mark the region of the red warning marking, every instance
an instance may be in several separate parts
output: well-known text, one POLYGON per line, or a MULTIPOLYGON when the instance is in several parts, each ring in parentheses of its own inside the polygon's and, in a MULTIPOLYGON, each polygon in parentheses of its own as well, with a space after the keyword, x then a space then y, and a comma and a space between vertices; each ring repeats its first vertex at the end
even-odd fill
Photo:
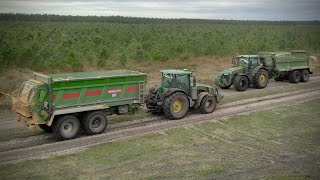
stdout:
POLYGON ((102 90, 95 90, 93 91, 87 91, 85 95, 86 96, 97 96, 102 94, 102 90))
POLYGON ((75 92, 73 93, 63 94, 62 98, 65 99, 71 98, 75 98, 80 97, 80 92, 75 92))
POLYGON ((135 92, 139 91, 139 87, 128 87, 127 90, 127 92, 135 92))
POLYGON ((118 88, 120 89, 111 89, 107 91, 108 94, 112 94, 121 93, 122 91, 122 89, 118 88))
POLYGON ((53 102, 57 97, 57 94, 54 94, 52 97, 53 102))

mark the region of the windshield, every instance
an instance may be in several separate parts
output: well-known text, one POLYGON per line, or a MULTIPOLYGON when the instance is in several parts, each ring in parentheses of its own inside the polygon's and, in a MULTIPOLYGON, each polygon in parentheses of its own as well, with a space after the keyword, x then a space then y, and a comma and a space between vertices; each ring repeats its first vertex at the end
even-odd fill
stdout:
POLYGON ((35 82, 30 81, 26 81, 22 86, 20 90, 19 97, 20 100, 27 103, 27 102, 31 100, 34 95, 35 91, 35 89, 37 85, 35 82))
POLYGON ((189 75, 185 75, 169 74, 163 74, 163 78, 162 83, 163 81, 163 87, 168 88, 178 88, 183 90, 187 92, 189 91, 189 86, 190 80, 189 75))

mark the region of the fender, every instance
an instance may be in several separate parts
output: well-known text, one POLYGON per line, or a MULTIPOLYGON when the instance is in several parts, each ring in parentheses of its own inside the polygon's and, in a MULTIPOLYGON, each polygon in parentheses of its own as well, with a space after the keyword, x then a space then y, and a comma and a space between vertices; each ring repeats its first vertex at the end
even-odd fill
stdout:
POLYGON ((186 94, 187 98, 188 97, 187 93, 184 91, 178 88, 170 88, 166 90, 164 94, 164 97, 167 97, 174 93, 178 92, 182 92, 182 93, 186 94))
POLYGON ((207 92, 202 92, 199 94, 198 95, 196 103, 195 107, 196 105, 196 107, 200 106, 200 104, 203 98, 207 95, 212 96, 212 95, 207 92))

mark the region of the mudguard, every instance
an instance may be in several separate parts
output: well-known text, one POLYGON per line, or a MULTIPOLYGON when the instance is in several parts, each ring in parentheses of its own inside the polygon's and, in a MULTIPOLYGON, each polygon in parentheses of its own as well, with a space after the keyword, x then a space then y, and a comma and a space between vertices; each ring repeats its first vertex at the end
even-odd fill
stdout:
POLYGON ((207 95, 213 96, 207 92, 200 92, 202 93, 198 94, 197 100, 195 105, 196 107, 200 106, 200 104, 203 98, 207 95))

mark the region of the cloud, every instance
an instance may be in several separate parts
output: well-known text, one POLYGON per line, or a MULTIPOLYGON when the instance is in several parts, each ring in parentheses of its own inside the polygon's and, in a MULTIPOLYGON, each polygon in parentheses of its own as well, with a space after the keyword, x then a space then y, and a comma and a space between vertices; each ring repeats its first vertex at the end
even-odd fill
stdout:
POLYGON ((229 0, 199 1, 167 0, 157 1, 145 0, 141 1, 125 0, 118 0, 108 1, 98 0, 94 1, 82 0, 78 1, 68 0, 49 1, 31 0, 0 0, 0 12, 5 13, 11 12, 18 13, 34 13, 49 14, 72 15, 89 15, 106 16, 115 15, 141 17, 177 18, 191 18, 214 19, 239 19, 262 20, 320 20, 320 15, 319 11, 320 7, 320 0, 290 0, 286 1, 266 0, 229 0))

